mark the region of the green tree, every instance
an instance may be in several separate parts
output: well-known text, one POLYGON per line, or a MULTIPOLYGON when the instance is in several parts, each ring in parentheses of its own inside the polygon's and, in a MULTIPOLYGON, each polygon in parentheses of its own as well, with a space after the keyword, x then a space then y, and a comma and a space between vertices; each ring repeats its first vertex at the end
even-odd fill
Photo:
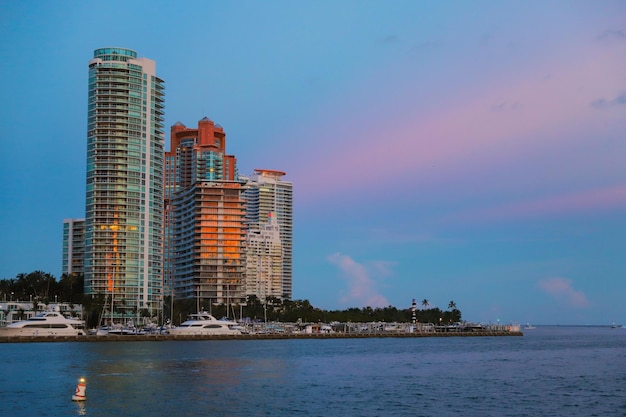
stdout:
POLYGON ((59 298, 60 300, 68 302, 80 302, 81 299, 84 292, 84 278, 83 274, 77 274, 74 273, 70 274, 63 274, 58 284, 59 298))
POLYGON ((99 293, 97 294, 91 294, 83 295, 81 300, 83 311, 83 319, 85 320, 87 328, 94 328, 100 326, 103 318, 102 316, 104 308, 105 301, 106 295, 99 293))

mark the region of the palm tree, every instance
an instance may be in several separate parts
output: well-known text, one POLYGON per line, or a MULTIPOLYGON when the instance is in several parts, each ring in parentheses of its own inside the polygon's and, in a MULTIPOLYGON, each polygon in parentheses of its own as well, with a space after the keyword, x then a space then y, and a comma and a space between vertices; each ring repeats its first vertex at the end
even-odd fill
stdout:
POLYGON ((421 304, 425 307, 425 308, 429 306, 429 300, 425 299, 423 299, 421 304))
POLYGON ((456 303, 454 301, 450 301, 448 305, 448 308, 452 310, 456 309, 456 303))

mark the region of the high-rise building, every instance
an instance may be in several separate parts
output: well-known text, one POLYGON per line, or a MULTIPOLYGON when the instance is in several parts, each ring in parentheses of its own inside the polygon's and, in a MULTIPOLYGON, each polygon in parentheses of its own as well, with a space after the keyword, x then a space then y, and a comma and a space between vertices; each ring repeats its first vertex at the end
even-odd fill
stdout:
POLYGON ((62 262, 62 275, 84 275, 85 247, 85 219, 64 219, 63 224, 62 262))
POLYGON ((226 153, 226 136, 222 127, 206 117, 199 121, 197 128, 188 128, 179 122, 171 127, 170 149, 165 156, 166 175, 165 186, 166 221, 165 232, 165 280, 167 292, 171 291, 176 299, 196 298, 200 302, 224 304, 237 304, 243 300, 245 265, 245 208, 242 196, 243 184, 238 177, 235 157, 226 153))
POLYGON ((279 228, 274 217, 273 213, 270 213, 269 223, 260 226, 260 228, 254 228, 248 231, 247 249, 246 256, 246 295, 254 295, 264 303, 268 297, 283 298, 283 251, 279 228))
POLYGON ((282 287, 281 298, 288 300, 292 298, 292 261, 293 239, 293 184, 282 179, 285 173, 280 171, 256 169, 251 177, 241 177, 247 182, 244 196, 247 201, 246 206, 247 211, 246 222, 251 233, 255 231, 260 231, 272 221, 278 227, 281 241, 283 258, 282 263, 282 278, 281 283, 282 287))
POLYGON ((146 58, 138 58, 135 51, 123 48, 103 48, 94 50, 94 57, 89 63, 86 203, 85 234, 85 294, 104 294, 113 298, 112 318, 120 320, 146 310, 154 317, 162 306, 163 233, 164 105, 164 82, 156 74, 156 62, 146 58))

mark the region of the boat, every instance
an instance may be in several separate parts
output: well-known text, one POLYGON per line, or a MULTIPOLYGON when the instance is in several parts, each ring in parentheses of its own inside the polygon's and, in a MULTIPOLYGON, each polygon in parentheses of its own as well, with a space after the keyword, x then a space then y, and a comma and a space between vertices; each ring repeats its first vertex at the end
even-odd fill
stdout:
POLYGON ((219 320, 205 311, 198 313, 190 314, 187 320, 176 327, 172 327, 169 331, 169 335, 232 335, 241 334, 240 325, 236 322, 228 320, 219 320))
POLYGON ((621 328, 624 326, 615 323, 614 321, 611 326, 611 328, 621 328))
POLYGON ((84 321, 72 318, 67 318, 60 313, 55 311, 48 311, 36 315, 28 319, 10 324, 0 329, 0 337, 5 336, 68 336, 85 335, 84 328, 84 321))
POLYGON ((100 336, 115 335, 136 335, 141 333, 141 331, 135 327, 133 322, 131 320, 124 325, 120 324, 114 324, 110 326, 103 326, 96 330, 96 335, 100 336))
POLYGON ((536 327, 531 325, 530 323, 527 323, 525 327, 524 326, 524 330, 532 330, 536 329, 536 327))
POLYGON ((398 323, 391 323, 384 326, 383 329, 384 332, 404 332, 404 326, 398 323))

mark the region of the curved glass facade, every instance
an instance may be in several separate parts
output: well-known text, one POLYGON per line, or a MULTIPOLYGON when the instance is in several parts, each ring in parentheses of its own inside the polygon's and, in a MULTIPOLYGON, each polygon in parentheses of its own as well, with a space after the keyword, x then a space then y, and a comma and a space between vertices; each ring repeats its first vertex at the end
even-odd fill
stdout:
POLYGON ((140 311, 154 317, 162 307, 162 255, 164 144, 163 122, 164 118, 164 82, 155 75, 155 61, 138 57, 135 51, 122 48, 101 48, 94 51, 94 57, 89 64, 88 122, 85 240, 85 293, 113 295, 115 319, 135 318, 140 311))

